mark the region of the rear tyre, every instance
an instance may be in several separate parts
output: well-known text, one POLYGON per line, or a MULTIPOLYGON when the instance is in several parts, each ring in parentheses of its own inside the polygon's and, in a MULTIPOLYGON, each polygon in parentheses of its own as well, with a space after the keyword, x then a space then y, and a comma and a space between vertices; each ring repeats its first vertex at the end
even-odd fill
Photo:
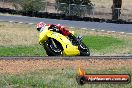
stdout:
POLYGON ((90 51, 88 47, 83 43, 82 42, 79 46, 80 54, 80 56, 90 56, 90 51))
POLYGON ((44 44, 44 49, 45 49, 48 56, 62 56, 62 48, 60 43, 54 39, 52 39, 56 45, 56 47, 54 47, 53 42, 52 44, 51 39, 48 39, 44 44))

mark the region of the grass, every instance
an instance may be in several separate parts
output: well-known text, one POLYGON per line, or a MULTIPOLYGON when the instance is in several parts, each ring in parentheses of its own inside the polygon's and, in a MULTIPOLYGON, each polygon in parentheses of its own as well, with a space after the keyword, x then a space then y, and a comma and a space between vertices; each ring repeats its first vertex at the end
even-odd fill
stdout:
MULTIPOLYGON (((26 73, 20 74, 6 74, 0 75, 1 79, 0 84, 1 88, 32 88, 130 88, 132 87, 132 83, 128 84, 86 84, 82 86, 78 85, 76 81, 76 79, 77 71, 75 69, 67 68, 65 69, 52 69, 40 70, 33 72, 26 73)), ((128 74, 132 75, 132 70, 125 68, 120 68, 118 69, 113 69, 99 70, 87 69, 87 73, 90 74, 117 74, 121 73, 124 74, 128 74)))
POLYGON ((120 45, 122 45, 124 41, 118 39, 113 37, 103 36, 84 36, 84 38, 83 42, 87 44, 87 46, 91 47, 92 49, 99 50, 107 48, 107 47, 117 45, 115 46, 120 45))
POLYGON ((37 31, 36 31, 34 26, 33 25, 29 25, 21 24, 14 23, 0 22, 0 46, 5 46, 20 45, 29 45, 38 44, 38 35, 37 31))
POLYGON ((29 46, 18 46, 4 47, 0 47, 1 53, 0 51, 0 56, 42 56, 46 55, 44 49, 44 48, 39 45, 33 45, 29 46))
MULTIPOLYGON (((0 50, 3 52, 0 52, 0 56, 42 56, 46 55, 44 51, 44 48, 38 44, 34 45, 26 46, 22 45, 12 46, 3 47, 5 46, 0 47, 0 50)), ((117 47, 123 44, 125 42, 123 41, 112 37, 102 36, 85 36, 83 42, 84 40, 84 43, 91 49, 89 50, 93 50, 92 54, 93 53, 96 51, 100 52, 107 48, 115 45, 117 47)))
MULTIPOLYGON (((38 44, 38 36, 39 34, 35 29, 34 25, 29 25, 21 24, 11 23, 1 22, 0 25, 0 47, 1 53, 0 51, 0 56, 44 56, 46 55, 43 49, 43 47, 38 44)), ((76 35, 83 35, 84 37, 83 42, 90 48, 91 54, 92 55, 105 55, 128 54, 132 54, 132 40, 131 42, 132 36, 128 35, 111 34, 100 32, 85 30, 79 30, 71 29, 75 31, 75 33, 79 33, 76 35)))

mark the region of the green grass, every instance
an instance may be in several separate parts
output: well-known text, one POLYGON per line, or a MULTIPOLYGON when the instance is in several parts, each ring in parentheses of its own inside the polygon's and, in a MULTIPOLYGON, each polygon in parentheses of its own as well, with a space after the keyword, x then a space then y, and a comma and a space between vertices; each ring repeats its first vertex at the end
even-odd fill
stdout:
POLYGON ((83 42, 88 46, 89 46, 89 48, 93 49, 98 50, 98 51, 106 48, 112 46, 117 46, 121 45, 126 41, 121 40, 117 38, 115 38, 111 36, 112 37, 106 36, 84 36, 84 38, 83 42))
MULTIPOLYGON (((38 45, 38 36, 39 34, 36 30, 34 26, 35 25, 31 25, 19 24, 14 23, 0 22, 0 56, 44 56, 46 55, 42 46, 38 45)), ((74 29, 70 29, 74 31, 75 31, 76 35, 83 35, 84 37, 83 41, 90 49, 91 55, 113 55, 128 54, 132 54, 132 36, 128 35, 121 35, 117 33, 115 33, 111 34, 102 32, 86 30, 74 29)))
MULTIPOLYGON (((0 77, 1 77, 0 82, 0 88, 132 88, 132 83, 128 84, 86 84, 82 86, 78 85, 76 81, 77 71, 74 69, 66 68, 68 69, 49 69, 37 71, 28 73, 18 74, 1 74, 0 77)), ((120 69, 115 69, 99 70, 87 69, 87 73, 90 74, 120 74, 128 74, 132 75, 132 70, 125 68, 118 68, 120 69)))
POLYGON ((0 56, 42 56, 46 55, 43 47, 39 45, 24 46, 21 45, 17 46, 13 46, 3 47, 4 46, 0 47, 1 53, 0 51, 0 56))
MULTIPOLYGON (((83 42, 91 49, 89 50, 93 50, 94 53, 98 52, 102 52, 100 51, 103 50, 109 47, 114 46, 119 47, 119 46, 124 44, 125 41, 112 37, 104 36, 84 36, 83 42)), ((17 46, 13 46, 3 47, 5 46, 0 47, 1 53, 0 51, 0 56, 42 56, 46 55, 44 52, 44 48, 42 46, 35 44, 37 45, 25 46, 23 45, 19 46, 21 45, 17 46)), ((114 49, 113 47, 112 49, 114 49)))

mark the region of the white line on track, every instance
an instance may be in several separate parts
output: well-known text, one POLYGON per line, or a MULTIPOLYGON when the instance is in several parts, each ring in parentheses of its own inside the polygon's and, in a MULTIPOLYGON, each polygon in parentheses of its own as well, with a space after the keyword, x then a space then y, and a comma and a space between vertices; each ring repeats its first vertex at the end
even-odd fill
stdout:
POLYGON ((82 28, 80 29, 86 30, 88 28, 82 28))
POLYGON ((115 32, 117 31, 110 31, 114 33, 115 32))
POLYGON ((126 34, 132 35, 132 33, 128 33, 126 34))
POLYGON ((35 23, 27 23, 31 25, 35 23))
POLYGON ((71 29, 76 27, 70 27, 71 29))
POLYGON ((8 22, 13 23, 15 21, 10 21, 8 22))
MULTIPOLYGON (((114 33, 117 31, 106 31, 109 33, 114 33)), ((16 23, 14 22, 16 21, 10 20, 12 21, 7 21, 11 23, 16 23)), ((33 25, 35 23, 25 23, 26 24, 33 25)), ((17 24, 18 23, 22 24, 25 22, 16 22, 17 24)), ((88 30, 88 28, 82 28, 80 29, 88 30)), ((123 32, 117 32, 117 33, 126 34, 123 32)), ((97 30, 100 31, 104 32, 106 30, 97 30)), ((125 33, 130 35, 132 35, 132 33, 127 33, 125 33)), ((95 29, 90 29, 93 31, 95 31, 95 29)), ((72 28, 76 28, 74 27, 69 27, 72 28)))
POLYGON ((17 22, 21 24, 24 22, 17 22))
POLYGON ((99 30, 103 32, 106 30, 99 30))
POLYGON ((91 29, 93 31, 96 29, 91 29))
POLYGON ((108 31, 106 32, 111 33, 113 31, 108 31))
POLYGON ((126 32, 120 32, 118 33, 124 34, 126 32))

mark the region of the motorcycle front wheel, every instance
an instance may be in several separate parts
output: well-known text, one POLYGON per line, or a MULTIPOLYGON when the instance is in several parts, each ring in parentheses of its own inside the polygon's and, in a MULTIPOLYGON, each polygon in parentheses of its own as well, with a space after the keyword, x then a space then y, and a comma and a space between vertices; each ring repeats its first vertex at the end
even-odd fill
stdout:
POLYGON ((62 56, 62 49, 61 45, 57 40, 53 39, 48 39, 44 44, 44 48, 46 52, 47 55, 50 56, 62 56), (53 43, 54 41, 54 45, 53 43))
POLYGON ((82 42, 79 46, 80 54, 80 56, 90 56, 90 51, 88 47, 82 42))

